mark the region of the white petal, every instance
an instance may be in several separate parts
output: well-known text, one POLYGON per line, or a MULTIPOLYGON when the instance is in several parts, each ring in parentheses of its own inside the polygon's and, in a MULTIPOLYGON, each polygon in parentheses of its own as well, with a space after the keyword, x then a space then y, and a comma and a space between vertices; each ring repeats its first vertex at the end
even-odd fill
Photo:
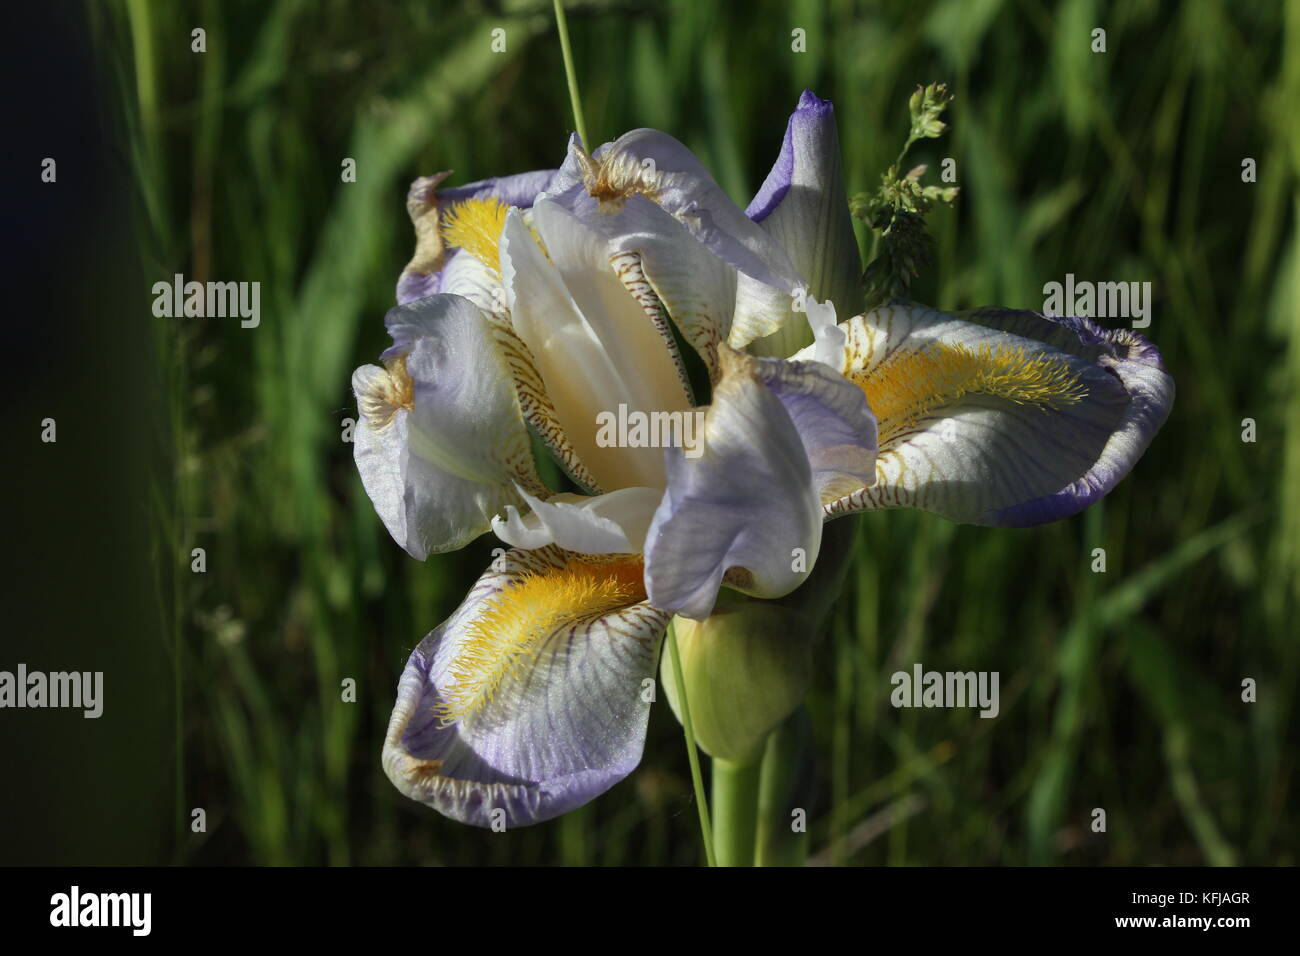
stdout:
POLYGON ((354 455, 363 483, 382 520, 396 541, 416 558, 460 547, 490 528, 490 518, 507 505, 520 501, 514 489, 516 482, 538 488, 529 441, 504 363, 494 346, 486 317, 468 299, 439 294, 390 311, 386 322, 396 343, 384 353, 390 369, 367 365, 354 373, 353 384, 361 410, 354 434, 354 455))
POLYGON ((501 540, 517 548, 531 549, 553 544, 576 553, 597 554, 639 553, 643 548, 646 531, 663 495, 662 489, 629 488, 597 496, 587 496, 563 493, 543 501, 520 489, 521 495, 532 512, 522 517, 514 506, 506 507, 506 517, 493 519, 493 529, 501 540))
POLYGON ((708 617, 722 582, 759 597, 781 597, 804 582, 817 558, 822 532, 822 502, 871 479, 875 453, 875 426, 860 390, 820 362, 790 363, 775 359, 756 359, 724 347, 721 356, 724 373, 706 417, 703 455, 693 460, 676 451, 669 457, 669 484, 647 536, 647 588, 653 605, 698 620, 708 617))
POLYGON ((509 290, 512 325, 529 349, 564 433, 602 489, 663 486, 662 452, 653 448, 605 447, 598 439, 600 413, 617 413, 621 404, 631 412, 686 411, 691 405, 671 350, 611 267, 604 243, 555 203, 543 199, 533 210, 534 222, 547 251, 545 256, 516 212, 508 216, 502 247, 502 268, 509 290))
MULTIPOLYGON (((857 313, 863 299, 860 277, 862 268, 842 175, 842 163, 833 106, 806 90, 788 123, 780 155, 747 212, 785 249, 811 297, 833 303, 841 315, 857 313)), ((752 354, 788 357, 809 341, 809 330, 789 299, 782 300, 770 290, 742 279, 737 293, 737 313, 730 345, 747 348, 752 354)))

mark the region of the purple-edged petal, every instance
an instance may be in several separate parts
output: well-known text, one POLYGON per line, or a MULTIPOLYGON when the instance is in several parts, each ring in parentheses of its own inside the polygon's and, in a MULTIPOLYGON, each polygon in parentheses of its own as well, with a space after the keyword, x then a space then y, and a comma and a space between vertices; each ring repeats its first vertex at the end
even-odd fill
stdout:
POLYGON ((873 479, 876 441, 875 424, 859 389, 822 363, 756 359, 725 347, 721 354, 723 374, 706 415, 702 455, 690 459, 678 448, 668 453, 668 487, 646 537, 647 589, 653 605, 698 620, 709 616, 722 582, 759 597, 781 597, 804 582, 816 559, 822 534, 822 505, 873 479))
POLYGON ((592 800, 631 772, 641 759, 660 642, 669 617, 644 601, 641 562, 633 555, 590 560, 549 547, 538 551, 508 551, 482 576, 458 609, 415 648, 402 675, 383 750, 384 771, 402 793, 455 820, 479 826, 514 828, 550 819, 592 800))
POLYGON ((404 272, 397 285, 397 301, 399 305, 405 305, 436 294, 458 295, 468 299, 485 312, 499 312, 504 302, 504 296, 500 279, 489 267, 465 250, 458 248, 449 248, 440 271, 427 275, 404 272))
MULTIPOLYGON (((862 302, 861 263, 848 206, 833 105, 806 90, 789 120, 779 157, 746 213, 782 246, 806 282, 807 295, 821 302, 830 301, 842 317, 858 313, 862 302)), ((736 316, 729 344, 738 348, 747 346, 753 354, 787 357, 811 341, 811 331, 792 301, 773 298, 770 290, 742 277, 738 289, 736 316)))
POLYGON ((416 233, 416 251, 398 278, 396 295, 399 306, 440 292, 464 295, 489 312, 498 311, 496 304, 501 300, 493 293, 501 287, 499 277, 472 256, 448 244, 441 228, 446 214, 459 203, 471 199, 496 199, 512 207, 529 208, 554 179, 556 170, 540 170, 509 176, 491 178, 455 187, 439 188, 451 172, 446 171, 415 180, 408 191, 407 208, 416 233))
POLYGON ((599 201, 602 212, 617 213, 631 196, 644 195, 680 221, 708 249, 739 272, 790 294, 804 283, 782 247, 730 200, 705 168, 684 145, 664 132, 642 128, 626 133, 613 142, 604 144, 588 157, 576 142, 571 142, 570 152, 548 192, 557 198, 569 189, 581 188, 599 201))
POLYGON ((547 169, 499 177, 494 177, 459 186, 438 189, 438 200, 445 204, 472 198, 496 197, 509 206, 526 209, 531 207, 538 196, 548 188, 557 171, 547 169))
POLYGON ((505 364, 494 345, 487 318, 471 302, 458 296, 438 295, 390 310, 385 321, 395 343, 382 354, 384 366, 362 366, 352 376, 360 413, 354 433, 354 455, 363 484, 384 524, 398 544, 417 559, 460 547, 489 529, 491 518, 508 504, 520 504, 516 482, 541 491, 533 466, 530 443, 505 364))
POLYGON ((848 339, 844 373, 863 389, 880 423, 880 450, 875 487, 865 487, 827 505, 829 515, 874 508, 916 506, 964 523, 1025 527, 1073 515, 1111 490, 1134 466, 1171 410, 1175 386, 1151 343, 1130 330, 1106 331, 1088 319, 1047 317, 1028 312, 984 308, 958 317, 909 303, 896 303, 844 323, 848 339))

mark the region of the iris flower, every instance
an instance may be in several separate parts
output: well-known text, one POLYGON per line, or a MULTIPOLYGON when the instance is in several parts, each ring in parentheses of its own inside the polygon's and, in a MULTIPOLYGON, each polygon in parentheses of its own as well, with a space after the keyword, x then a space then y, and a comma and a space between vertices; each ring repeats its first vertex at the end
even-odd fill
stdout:
POLYGON ((507 544, 455 611, 416 647, 404 669, 383 750, 384 770, 401 792, 460 822, 520 826, 552 818, 589 801, 629 774, 640 761, 663 634, 674 615, 707 620, 723 587, 765 599, 789 595, 812 573, 827 520, 862 511, 908 505, 966 523, 1023 527, 1072 515, 1109 491, 1131 469, 1168 413, 1174 389, 1154 347, 1130 331, 1106 331, 1089 321, 993 308, 953 315, 901 300, 859 316, 861 263, 849 217, 832 106, 808 91, 790 118, 778 159, 752 203, 742 212, 682 144, 660 131, 636 129, 588 154, 575 135, 559 168, 441 189, 444 174, 415 182, 408 199, 418 243, 386 322, 394 344, 352 378, 361 416, 353 451, 365 488, 392 537, 414 558, 456 549, 490 530, 507 544), (621 409, 650 421, 673 442, 602 440, 601 415, 621 409), (557 494, 538 478, 530 436, 537 437, 582 492, 557 494), (694 353, 708 373, 709 395, 694 394, 684 353, 694 353), (687 447, 689 417, 700 426, 695 449, 687 447))

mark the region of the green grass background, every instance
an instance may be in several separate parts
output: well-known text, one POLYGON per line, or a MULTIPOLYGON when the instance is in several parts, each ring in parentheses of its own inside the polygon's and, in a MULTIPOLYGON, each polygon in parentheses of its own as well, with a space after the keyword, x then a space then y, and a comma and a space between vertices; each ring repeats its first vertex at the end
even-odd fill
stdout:
MULTIPOLYGON (((1296 615, 1300 608, 1300 202, 1300 2, 1001 0, 714 3, 708 1, 572 3, 568 14, 588 125, 596 142, 641 125, 667 130, 690 146, 743 206, 777 154, 788 113, 806 86, 835 102, 850 191, 873 189, 907 133, 906 99, 917 84, 945 80, 956 94, 947 136, 918 146, 914 161, 958 160, 959 203, 931 215, 937 258, 914 297, 949 310, 987 304, 1041 309, 1043 283, 1064 278, 1152 281, 1156 301, 1150 335, 1178 383, 1174 413, 1134 472, 1104 503, 1069 521, 1025 531, 959 527, 920 512, 875 513, 857 520, 854 565, 824 641, 809 705, 816 726, 816 799, 809 808, 815 859, 848 864, 1224 864, 1296 862, 1296 615), (892 709, 888 675, 919 660, 929 669, 1001 671, 1002 715, 892 709), (1107 573, 1089 572, 1092 548, 1107 549, 1107 573), (1258 680, 1258 703, 1239 700, 1244 677, 1258 680), (1090 52, 1092 28, 1107 30, 1107 53, 1090 52), (1258 161, 1258 182, 1241 182, 1242 158, 1258 161), (1107 833, 1090 830, 1094 807, 1107 810, 1107 833), (792 29, 806 30, 807 53, 791 52, 792 29), (1245 417, 1256 420, 1257 442, 1240 440, 1245 417)), ((108 0, 87 5, 115 137, 136 184, 131 217, 146 282, 172 276, 262 282, 262 326, 245 331, 235 320, 153 320, 142 289, 137 320, 154 322, 161 467, 150 490, 160 620, 169 663, 174 741, 158 761, 173 793, 168 861, 191 863, 698 864, 702 857, 680 729, 665 706, 655 707, 641 769, 596 802, 555 822, 498 835, 459 826, 400 796, 381 773, 378 755, 398 676, 411 647, 446 616, 488 562, 492 540, 417 564, 389 540, 362 489, 340 430, 354 410, 348 376, 384 346, 382 319, 414 242, 403 199, 414 176, 452 168, 457 182, 558 164, 572 120, 549 2, 108 0), (207 573, 189 573, 189 548, 207 549, 207 573), (190 832, 190 808, 206 809, 207 833, 190 832), (358 703, 340 702, 340 682, 356 679, 358 703), (343 157, 357 160, 357 182, 339 181, 343 157), (208 52, 191 53, 190 30, 202 26, 208 52), (506 29, 507 52, 490 50, 495 27, 506 29)))

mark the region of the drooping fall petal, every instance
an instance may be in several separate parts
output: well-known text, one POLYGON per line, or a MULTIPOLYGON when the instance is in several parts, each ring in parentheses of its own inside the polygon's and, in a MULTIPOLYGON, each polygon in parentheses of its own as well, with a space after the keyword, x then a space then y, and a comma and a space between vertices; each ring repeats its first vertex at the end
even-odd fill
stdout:
POLYGON ((645 602, 640 558, 631 555, 584 558, 551 547, 538 550, 506 552, 479 580, 459 608, 415 648, 402 675, 383 750, 384 771, 401 792, 455 820, 480 826, 522 826, 549 819, 594 799, 633 770, 641 757, 660 644, 669 616, 645 602))
POLYGON ((895 303, 842 324, 848 336, 844 374, 863 389, 880 425, 880 452, 875 483, 827 504, 827 514, 903 506, 923 508, 962 523, 1024 527, 1073 515, 1111 490, 1133 467, 1170 411, 1175 387, 1152 344, 1130 330, 1107 331, 1087 319, 1047 317, 1030 312, 986 308, 958 316, 909 303, 895 303))

